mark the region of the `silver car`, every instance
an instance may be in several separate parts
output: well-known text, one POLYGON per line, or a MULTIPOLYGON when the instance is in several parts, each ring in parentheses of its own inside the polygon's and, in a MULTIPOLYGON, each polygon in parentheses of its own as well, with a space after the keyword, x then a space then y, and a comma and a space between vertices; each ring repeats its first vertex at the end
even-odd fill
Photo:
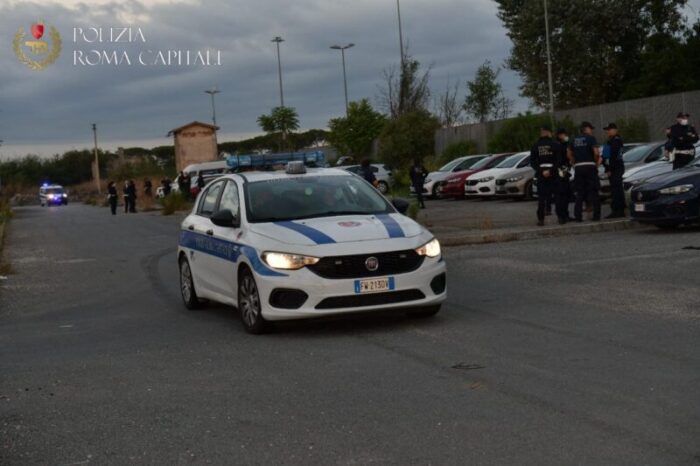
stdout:
MULTIPOLYGON (((372 171, 377 180, 377 189, 383 194, 387 194, 394 183, 394 177, 392 172, 386 165, 380 164, 370 164, 372 171)), ((351 166, 339 167, 354 174, 359 174, 361 166, 359 165, 353 165, 351 166)))

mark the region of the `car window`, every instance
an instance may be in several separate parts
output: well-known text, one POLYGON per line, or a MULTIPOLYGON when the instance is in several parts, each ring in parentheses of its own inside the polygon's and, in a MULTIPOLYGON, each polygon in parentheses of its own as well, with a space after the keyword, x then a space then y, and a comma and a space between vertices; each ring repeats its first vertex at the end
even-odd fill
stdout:
POLYGON ((466 170, 470 168, 474 165, 479 161, 483 159, 483 156, 482 158, 476 157, 472 157, 470 158, 465 160, 461 163, 459 165, 456 170, 459 171, 466 170))
POLYGON ((652 145, 643 145, 634 148, 623 154, 623 162, 638 162, 642 161, 649 151, 652 145))
POLYGON ((443 172, 453 171, 453 170, 461 161, 459 158, 448 163, 439 169, 438 171, 443 172))
POLYGON ((495 167, 498 168, 512 168, 516 166, 522 159, 521 160, 522 155, 515 155, 507 158, 495 167))
POLYGON ((659 146, 654 150, 648 158, 647 161, 648 162, 656 161, 662 158, 663 154, 663 150, 664 146, 659 146))
POLYGON ((210 216, 214 213, 217 203, 223 184, 224 183, 220 182, 209 187, 203 196, 199 207, 198 214, 204 216, 210 216))
POLYGON ((530 163, 530 158, 529 156, 524 159, 518 164, 518 168, 522 168, 529 165, 530 163))
POLYGON ((353 166, 349 167, 346 167, 345 170, 350 172, 353 173, 358 174, 359 172, 359 166, 353 166))
POLYGON ((375 166, 371 166, 372 171, 373 173, 377 173, 379 170, 379 168, 375 166))
POLYGON ((235 216, 239 216, 239 203, 238 188, 236 183, 229 180, 226 184, 220 199, 219 204, 218 211, 226 210, 230 210, 235 216))

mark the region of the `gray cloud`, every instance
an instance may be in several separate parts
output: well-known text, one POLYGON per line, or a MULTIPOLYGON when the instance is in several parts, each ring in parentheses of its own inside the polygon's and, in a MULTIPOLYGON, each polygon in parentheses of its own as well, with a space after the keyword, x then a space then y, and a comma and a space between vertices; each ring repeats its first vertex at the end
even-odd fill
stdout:
MULTIPOLYGON (((215 84, 223 91, 217 97, 217 117, 224 139, 257 132, 256 117, 278 104, 276 51, 270 40, 274 35, 283 35, 282 56, 286 105, 297 107, 303 128, 325 127, 328 119, 343 113, 342 74, 339 52, 328 49, 333 43, 352 42, 357 46, 347 52, 350 99, 374 98, 384 69, 399 61, 395 2, 370 0, 342 1, 300 0, 293 2, 266 0, 238 2, 206 0, 199 2, 142 2, 131 0, 67 6, 52 2, 0 2, 0 82, 0 138, 6 141, 1 153, 12 153, 12 147, 35 147, 38 152, 53 153, 52 147, 87 146, 90 142, 89 124, 97 121, 101 139, 115 145, 125 142, 171 142, 164 137, 168 130, 191 120, 210 120, 210 103, 203 91, 215 84), (222 49, 222 67, 172 67, 110 66, 84 67, 72 65, 72 49, 92 49, 91 44, 73 43, 73 27, 129 26, 142 28, 147 44, 101 44, 102 49, 120 48, 132 52, 142 49, 222 49), (60 30, 65 45, 58 62, 42 72, 31 71, 17 61, 11 49, 12 37, 20 26, 26 28, 37 18, 60 30)), ((432 85, 436 92, 442 90, 448 77, 465 81, 486 58, 499 66, 507 56, 511 44, 496 16, 495 3, 490 0, 402 0, 404 34, 413 55, 425 65, 433 64, 432 85)), ((524 110, 528 104, 517 96, 518 77, 504 70, 502 79, 508 95, 518 101, 517 109, 524 110)))

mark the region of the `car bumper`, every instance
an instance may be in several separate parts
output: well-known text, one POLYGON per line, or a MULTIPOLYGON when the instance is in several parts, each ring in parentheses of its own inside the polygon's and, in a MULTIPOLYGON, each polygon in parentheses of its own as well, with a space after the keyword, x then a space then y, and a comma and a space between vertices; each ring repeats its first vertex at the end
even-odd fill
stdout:
POLYGON ((463 197, 465 193, 464 183, 451 183, 449 184, 443 184, 439 187, 438 194, 440 198, 446 198, 463 197))
POLYGON ((469 185, 465 186, 465 195, 470 196, 492 196, 496 195, 496 186, 494 182, 488 183, 480 183, 476 185, 470 186, 469 185))
POLYGON ((495 195, 505 197, 514 196, 524 196, 526 187, 528 180, 522 180, 517 182, 510 182, 500 185, 496 185, 495 190, 495 195))
POLYGON ((446 286, 438 286, 442 276, 443 284, 446 276, 446 265, 443 259, 426 259, 416 271, 388 276, 393 277, 395 286, 391 292, 355 294, 355 279, 329 279, 323 278, 306 268, 288 273, 286 277, 255 276, 261 300, 263 317, 269 321, 303 319, 362 312, 398 309, 407 309, 434 305, 443 302, 446 298, 446 286), (301 291, 308 296, 299 307, 292 309, 277 307, 270 302, 274 291, 279 289, 301 291))
POLYGON ((686 193, 686 194, 674 196, 662 196, 655 200, 646 202, 634 201, 630 206, 631 215, 633 219, 641 223, 656 224, 678 224, 696 222, 700 217, 699 209, 700 203, 696 193, 686 193))

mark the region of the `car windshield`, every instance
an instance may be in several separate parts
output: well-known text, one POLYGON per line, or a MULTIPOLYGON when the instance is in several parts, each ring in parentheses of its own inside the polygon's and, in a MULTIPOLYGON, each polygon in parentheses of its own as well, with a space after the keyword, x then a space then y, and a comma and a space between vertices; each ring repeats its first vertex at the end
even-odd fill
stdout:
POLYGON ((471 167, 472 171, 473 170, 484 168, 490 164, 493 160, 493 157, 485 157, 477 162, 473 165, 471 167))
POLYGON ((63 189, 61 188, 49 188, 45 190, 46 194, 61 194, 63 193, 63 189))
POLYGON ((456 159, 448 163, 439 169, 437 170, 440 172, 447 172, 452 170, 459 164, 464 160, 460 158, 461 159, 456 159))
POLYGON ((623 154, 623 162, 638 162, 642 160, 649 152, 653 145, 643 145, 631 149, 623 154))
POLYGON ((496 166, 496 168, 512 168, 514 167, 522 160, 523 156, 521 155, 515 155, 505 159, 505 160, 496 166))
POLYGON ((290 178, 280 178, 263 181, 245 183, 245 194, 247 218, 249 222, 254 223, 297 220, 311 218, 350 215, 366 215, 390 213, 396 212, 392 206, 370 185, 356 176, 317 176, 310 175, 290 178))

